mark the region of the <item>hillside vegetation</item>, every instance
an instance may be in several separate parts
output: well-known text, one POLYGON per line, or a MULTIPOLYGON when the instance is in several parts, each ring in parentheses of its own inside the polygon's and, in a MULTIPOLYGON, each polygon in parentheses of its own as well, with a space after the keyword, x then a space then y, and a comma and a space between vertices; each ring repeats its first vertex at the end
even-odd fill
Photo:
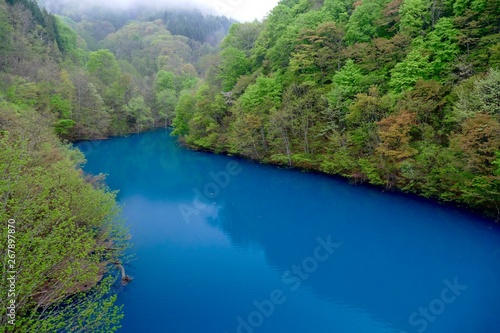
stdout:
POLYGON ((119 275, 128 236, 121 220, 115 194, 107 189, 101 176, 85 175, 81 169, 85 157, 67 141, 99 138, 141 131, 170 124, 180 94, 197 86, 200 77, 217 58, 216 48, 203 35, 191 36, 200 40, 172 34, 166 27, 174 28, 187 35, 198 33, 212 23, 216 38, 221 39, 229 27, 227 18, 203 16, 197 12, 184 13, 165 11, 155 17, 131 19, 126 15, 114 16, 109 12, 94 11, 79 17, 57 16, 42 9, 32 0, 0 0, 0 214, 2 239, 0 246, 2 265, 0 284, 0 332, 115 332, 123 315, 122 309, 115 304, 114 276, 119 275), (6 313, 13 300, 15 304, 15 326, 6 313), (188 21, 175 22, 179 16, 188 21))
POLYGON ((3 263, 0 284, 0 331, 5 332, 56 332, 62 329, 66 332, 76 331, 97 332, 114 332, 122 316, 120 307, 115 305, 116 296, 111 293, 112 276, 107 274, 121 259, 123 250, 126 246, 126 231, 118 218, 119 208, 115 201, 115 194, 108 191, 101 183, 99 178, 85 178, 78 167, 84 160, 80 152, 62 144, 54 134, 49 122, 30 108, 21 109, 7 102, 0 102, 0 197, 0 213, 2 240, 0 244, 0 254, 3 263), (6 310, 15 301, 15 318, 7 317, 6 310), (13 220, 15 229, 8 227, 8 222, 13 220), (15 276, 15 289, 11 284, 15 276), (13 237, 7 242, 7 234, 13 237))
POLYGON ((221 45, 220 61, 210 68, 205 82, 194 93, 181 95, 176 111, 174 134, 182 136, 187 144, 197 148, 240 155, 264 162, 315 170, 344 176, 357 183, 365 182, 471 207, 496 218, 500 217, 500 3, 496 0, 376 0, 355 2, 350 0, 282 0, 261 24, 257 22, 233 25, 221 45))

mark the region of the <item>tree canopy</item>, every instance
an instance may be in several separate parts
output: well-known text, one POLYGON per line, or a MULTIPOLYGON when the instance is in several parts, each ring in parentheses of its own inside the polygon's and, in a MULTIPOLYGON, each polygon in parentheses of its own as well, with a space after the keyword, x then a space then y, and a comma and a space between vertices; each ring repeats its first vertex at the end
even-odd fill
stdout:
POLYGON ((498 101, 499 51, 497 22, 500 17, 498 0, 431 2, 417 0, 371 1, 356 2, 348 0, 280 1, 262 23, 240 24, 233 25, 223 43, 220 58, 212 64, 205 79, 210 89, 200 88, 203 94, 192 92, 194 107, 189 110, 189 121, 185 121, 185 113, 173 122, 177 132, 190 146, 237 154, 266 162, 317 170, 346 176, 354 182, 366 182, 472 207, 499 219, 500 193, 497 165, 500 147, 495 137, 499 123, 498 101), (215 113, 210 106, 216 104, 221 112, 215 113))

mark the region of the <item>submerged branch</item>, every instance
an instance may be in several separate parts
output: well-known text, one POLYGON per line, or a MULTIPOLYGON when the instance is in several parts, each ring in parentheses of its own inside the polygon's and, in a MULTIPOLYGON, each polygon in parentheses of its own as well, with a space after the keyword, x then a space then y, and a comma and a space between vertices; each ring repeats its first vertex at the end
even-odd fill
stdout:
POLYGON ((126 274, 125 268, 124 267, 120 262, 116 262, 115 264, 117 268, 119 268, 121 272, 121 280, 124 285, 132 281, 133 279, 133 278, 126 274))

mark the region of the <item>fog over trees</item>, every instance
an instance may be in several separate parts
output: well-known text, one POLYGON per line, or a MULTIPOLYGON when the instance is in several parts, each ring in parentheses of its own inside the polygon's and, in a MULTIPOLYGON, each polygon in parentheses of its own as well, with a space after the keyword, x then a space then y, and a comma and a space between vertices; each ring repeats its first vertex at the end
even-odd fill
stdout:
POLYGON ((71 10, 78 13, 83 13, 89 10, 97 7, 106 8, 114 10, 137 10, 192 9, 198 10, 205 14, 220 15, 226 16, 241 21, 252 21, 255 19, 262 20, 267 13, 279 2, 276 0, 256 0, 252 1, 246 0, 187 0, 183 1, 167 0, 148 0, 144 1, 136 0, 112 0, 103 2, 98 0, 86 0, 82 1, 62 0, 41 0, 37 2, 42 6, 46 7, 50 12, 59 13, 67 13, 71 10))

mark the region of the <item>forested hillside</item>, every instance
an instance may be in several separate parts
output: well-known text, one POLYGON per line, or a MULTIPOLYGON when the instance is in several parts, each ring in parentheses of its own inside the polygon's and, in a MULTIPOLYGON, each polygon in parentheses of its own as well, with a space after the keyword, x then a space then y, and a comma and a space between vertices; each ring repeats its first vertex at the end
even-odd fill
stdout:
MULTIPOLYGON (((99 11, 93 16, 85 16, 94 23, 82 19, 78 24, 69 17, 49 15, 45 9, 41 10, 33 1, 10 0, 8 5, 3 5, 2 34, 1 80, 3 95, 6 100, 19 106, 30 107, 53 118, 57 132, 62 138, 71 140, 92 139, 140 131, 169 124, 181 91, 193 88, 209 66, 217 61, 216 48, 209 43, 205 43, 183 36, 171 34, 165 27, 171 24, 182 31, 183 27, 158 19, 151 21, 126 21, 127 16, 121 17, 124 25, 116 31, 114 26, 109 26, 114 16, 106 16, 101 20, 99 11), (95 44, 90 49, 87 40, 95 44), (98 32, 102 35, 94 36, 98 32)), ((197 12, 193 12, 187 24, 202 24, 197 12)), ((230 22, 225 17, 219 19, 230 22)))
POLYGON ((108 191, 99 177, 84 177, 79 167, 84 160, 80 152, 62 144, 54 134, 50 120, 28 107, 19 107, 4 101, 0 101, 0 215, 3 240, 0 244, 2 263, 0 287, 0 331, 5 332, 66 332, 76 331, 95 332, 114 332, 122 316, 121 308, 115 305, 116 295, 110 292, 114 278, 107 273, 115 271, 115 265, 121 262, 123 249, 127 246, 127 233, 118 217, 119 208, 115 201, 115 194, 108 191))
POLYGON ((195 93, 182 95, 176 109, 175 132, 193 147, 234 154, 266 162, 315 170, 345 176, 358 183, 365 182, 464 205, 498 218, 500 200, 500 2, 496 0, 375 0, 367 1, 335 0, 282 0, 261 24, 257 22, 233 25, 221 45, 221 60, 209 70, 206 80, 195 93))
POLYGON ((155 6, 151 3, 145 3, 141 6, 113 6, 95 1, 85 1, 79 2, 68 0, 42 0, 37 3, 52 13, 66 17, 72 28, 84 39, 91 50, 96 50, 100 48, 99 42, 132 21, 139 21, 143 22, 161 19, 166 29, 174 35, 181 35, 202 43, 208 42, 214 47, 224 38, 229 28, 235 21, 222 16, 208 15, 203 15, 199 9, 171 8, 162 9, 161 5, 155 6))
POLYGON ((39 8, 35 3, 27 0, 1 2, 0 7, 0 213, 2 240, 0 247, 2 262, 0 289, 0 332, 46 332, 71 331, 114 332, 122 316, 121 309, 115 304, 116 296, 110 292, 113 280, 110 274, 122 260, 123 251, 127 246, 127 233, 118 216, 119 208, 115 201, 115 194, 107 190, 100 177, 85 176, 79 167, 85 160, 80 152, 61 142, 56 133, 61 136, 76 135, 77 128, 88 128, 90 120, 77 124, 77 114, 81 117, 103 103, 80 63, 84 51, 77 48, 78 38, 54 16, 39 8), (86 80, 80 90, 75 87, 79 79, 86 80), (85 92, 95 99, 83 100, 85 92))
MULTIPOLYGON (((101 176, 85 175, 81 169, 85 159, 80 152, 72 148, 68 141, 99 138, 141 131, 170 124, 180 94, 198 85, 199 78, 218 58, 216 48, 211 44, 172 34, 166 27, 182 30, 185 26, 165 22, 159 17, 142 20, 129 20, 126 15, 113 16, 96 12, 104 17, 87 15, 78 22, 66 16, 57 16, 40 7, 32 0, 0 0, 0 215, 3 240, 0 244, 0 254, 3 259, 0 286, 0 332, 113 332, 118 328, 122 313, 121 308, 115 304, 116 296, 112 288, 114 277, 119 274, 128 237, 120 217, 114 193, 107 189, 101 176), (6 315, 13 300, 15 304, 15 319, 6 315), (115 18, 117 25, 106 29, 115 18)), ((205 29, 197 11, 191 13, 188 19, 197 20, 199 29, 205 29)), ((211 18, 218 22, 230 22, 225 18, 211 18)))

